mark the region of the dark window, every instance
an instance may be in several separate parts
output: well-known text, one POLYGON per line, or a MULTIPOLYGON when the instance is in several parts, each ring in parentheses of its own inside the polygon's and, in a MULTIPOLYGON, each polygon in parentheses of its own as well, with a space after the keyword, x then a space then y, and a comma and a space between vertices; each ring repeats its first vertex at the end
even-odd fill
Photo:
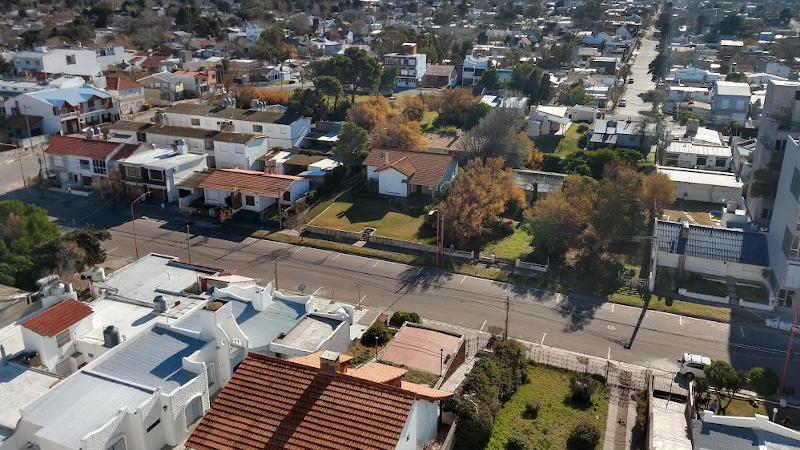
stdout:
POLYGON ((154 180, 162 180, 164 179, 162 171, 155 170, 151 169, 150 171, 149 169, 149 177, 154 180))
POLYGON ((107 174, 106 163, 104 160, 92 159, 93 172, 96 174, 102 175, 106 175, 107 174))
POLYGON ((790 189, 792 194, 796 200, 800 201, 800 171, 798 168, 794 168, 793 177, 792 175, 791 185, 790 189))
POLYGON ((263 126, 261 125, 253 125, 253 132, 257 132, 259 133, 263 131, 263 126))
POLYGON ((761 218, 763 219, 767 219, 769 218, 771 214, 771 210, 768 208, 764 208, 762 209, 761 218))
POLYGON ((783 249, 786 256, 790 257, 792 241, 793 241, 793 235, 788 227, 786 227, 782 244, 783 249))
POLYGON ((777 141, 776 139, 774 150, 778 151, 785 150, 786 146, 787 140, 783 139, 778 139, 777 141))
POLYGON ((255 206, 255 201, 254 196, 246 195, 245 198, 245 204, 248 206, 255 206))
POLYGON ((146 142, 146 133, 142 132, 137 132, 137 141, 140 142, 146 142))
POLYGON ((195 126, 199 126, 200 124, 200 120, 195 118, 192 118, 191 121, 191 125, 195 126))
POLYGON ((162 420, 158 419, 157 420, 147 427, 146 431, 148 432, 152 431, 155 427, 159 425, 161 421, 162 420))
POLYGON ((707 158, 705 157, 697 157, 696 164, 698 166, 705 166, 707 163, 707 158))
POLYGON ((799 90, 795 92, 795 100, 800 100, 800 90, 799 90))
POLYGON ((66 55, 66 64, 68 65, 72 65, 76 64, 76 59, 75 55, 66 55))
POLYGON ((717 158, 715 162, 715 167, 722 168, 726 167, 727 165, 727 160, 723 158, 717 158))
POLYGON ((287 201, 291 201, 291 192, 287 191, 283 193, 283 200, 287 201))
POLYGON ((80 168, 83 170, 89 170, 90 168, 90 164, 89 160, 80 160, 80 168))

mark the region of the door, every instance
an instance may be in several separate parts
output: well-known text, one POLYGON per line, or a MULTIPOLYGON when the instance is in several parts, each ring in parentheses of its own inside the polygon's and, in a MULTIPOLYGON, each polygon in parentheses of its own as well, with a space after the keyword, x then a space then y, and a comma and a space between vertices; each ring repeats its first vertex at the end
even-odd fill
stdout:
POLYGON ((82 176, 82 185, 85 186, 91 186, 92 184, 92 177, 88 176, 82 176))

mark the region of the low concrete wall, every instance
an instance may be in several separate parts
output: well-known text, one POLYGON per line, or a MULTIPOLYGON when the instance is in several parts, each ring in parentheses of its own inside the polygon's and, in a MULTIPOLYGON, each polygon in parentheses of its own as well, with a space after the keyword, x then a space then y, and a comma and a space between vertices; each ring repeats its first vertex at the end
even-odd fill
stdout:
POLYGON ((465 251, 450 249, 443 249, 442 253, 446 256, 457 258, 461 258, 470 260, 470 261, 474 259, 474 251, 465 251))
POLYGON ((730 302, 730 297, 728 296, 722 297, 704 294, 689 291, 684 288, 680 288, 677 292, 681 295, 689 298, 693 298, 706 301, 718 303, 724 303, 726 304, 730 302))
POLYGON ((515 267, 530 270, 547 273, 549 269, 548 265, 539 264, 521 261, 520 259, 515 259, 515 267))
POLYGON ((454 420, 450 427, 450 428, 446 437, 440 448, 442 450, 452 450, 455 444, 455 432, 457 424, 457 420, 454 420))
POLYGON ((360 233, 336 229, 324 227, 315 226, 311 225, 306 225, 305 230, 311 233, 329 236, 335 239, 340 240, 360 240, 360 233))
POLYGON ((396 247, 432 253, 436 253, 436 246, 416 242, 393 238, 372 234, 369 238, 369 242, 379 245, 393 246, 396 247))
POLYGON ((768 311, 772 311, 775 307, 771 304, 767 304, 752 302, 747 301, 741 298, 739 300, 739 306, 748 308, 768 311))
POLYGON ((492 264, 496 262, 496 256, 493 254, 487 256, 479 253, 478 255, 478 259, 480 262, 491 263, 493 263, 492 264))

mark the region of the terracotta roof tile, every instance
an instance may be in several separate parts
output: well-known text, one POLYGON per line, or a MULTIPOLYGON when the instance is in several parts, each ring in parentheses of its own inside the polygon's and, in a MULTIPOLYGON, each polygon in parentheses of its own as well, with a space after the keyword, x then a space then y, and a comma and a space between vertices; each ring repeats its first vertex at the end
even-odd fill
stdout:
POLYGON ((48 309, 25 321, 20 325, 40 335, 52 337, 67 329, 84 318, 92 314, 92 308, 74 299, 66 299, 48 309))
MULTIPOLYGON (((290 361, 305 365, 311 367, 320 368, 320 357, 323 351, 320 351, 303 356, 291 358, 290 361)), ((353 357, 349 355, 340 354, 339 358, 339 362, 343 364, 349 363, 353 357)))
POLYGON ((107 85, 107 90, 117 91, 136 88, 142 86, 138 83, 124 78, 114 77, 106 77, 107 85))
POLYGON ((80 137, 72 137, 66 136, 54 135, 49 138, 47 145, 47 149, 45 153, 53 155, 69 155, 86 157, 96 159, 104 159, 116 148, 121 144, 117 142, 102 141, 98 139, 90 140, 80 137))
POLYGON ((364 161, 362 165, 378 167, 377 171, 393 168, 408 177, 408 183, 425 186, 439 186, 448 168, 453 161, 453 157, 447 154, 424 152, 381 149, 373 149, 364 161))
POLYGON ((127 143, 122 145, 112 158, 114 160, 119 160, 130 156, 141 146, 138 144, 127 143))
MULTIPOLYGON (((378 363, 371 363, 358 368, 348 369, 347 373, 352 376, 363 379, 380 383, 386 383, 393 384, 406 374, 407 370, 399 367, 378 363)), ((396 386, 400 386, 398 382, 396 386)))
POLYGON ((371 382, 340 373, 329 374, 310 366, 253 353, 249 353, 185 444, 187 448, 202 449, 272 449, 276 448, 305 449, 335 448, 344 449, 395 449, 417 395, 393 386, 371 382))
POLYGON ((200 185, 199 187, 217 189, 228 191, 239 191, 246 194, 261 195, 273 197, 281 197, 284 192, 289 188, 294 181, 302 180, 302 178, 294 176, 271 174, 255 171, 239 169, 222 169, 213 171, 200 185))

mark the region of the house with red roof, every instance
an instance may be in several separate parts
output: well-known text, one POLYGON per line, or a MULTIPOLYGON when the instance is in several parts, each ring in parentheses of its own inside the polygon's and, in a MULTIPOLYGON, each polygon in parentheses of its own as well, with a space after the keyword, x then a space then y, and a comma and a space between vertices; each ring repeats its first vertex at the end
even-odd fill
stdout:
POLYGON ((204 190, 205 204, 219 206, 230 206, 234 212, 244 209, 260 213, 266 209, 278 203, 288 206, 293 204, 307 193, 310 188, 309 180, 301 177, 286 175, 272 174, 256 171, 240 169, 218 169, 206 175, 199 185, 204 190))
POLYGON ((64 191, 70 192, 74 189, 86 189, 115 191, 121 188, 118 161, 131 155, 139 148, 139 143, 127 143, 113 142, 101 140, 97 137, 99 130, 89 129, 85 137, 53 135, 49 138, 45 152, 47 159, 49 170, 56 174, 64 191))
POLYGON ((77 359, 68 357, 77 352, 77 339, 93 328, 92 319, 93 310, 89 306, 74 299, 66 299, 30 318, 21 323, 21 332, 24 345, 27 351, 36 352, 40 361, 40 365, 46 367, 50 372, 65 376, 77 370, 77 359))
POLYGON ((458 164, 454 157, 445 153, 382 149, 373 149, 362 164, 367 167, 367 180, 377 180, 379 194, 404 197, 415 194, 433 196, 443 188, 445 184, 456 176, 458 164))
POLYGON ((279 359, 255 353, 249 353, 186 442, 185 448, 201 450, 234 448, 245 449, 285 448, 290 449, 328 448, 367 449, 416 449, 436 437, 440 412, 439 403, 452 393, 402 381, 407 369, 376 363, 355 369, 348 368, 349 358, 329 350, 290 360, 279 359))
POLYGON ((106 90, 111 94, 114 101, 118 106, 120 114, 131 114, 141 110, 145 102, 144 87, 135 81, 124 78, 110 76, 106 78, 107 82, 107 86, 106 90))

